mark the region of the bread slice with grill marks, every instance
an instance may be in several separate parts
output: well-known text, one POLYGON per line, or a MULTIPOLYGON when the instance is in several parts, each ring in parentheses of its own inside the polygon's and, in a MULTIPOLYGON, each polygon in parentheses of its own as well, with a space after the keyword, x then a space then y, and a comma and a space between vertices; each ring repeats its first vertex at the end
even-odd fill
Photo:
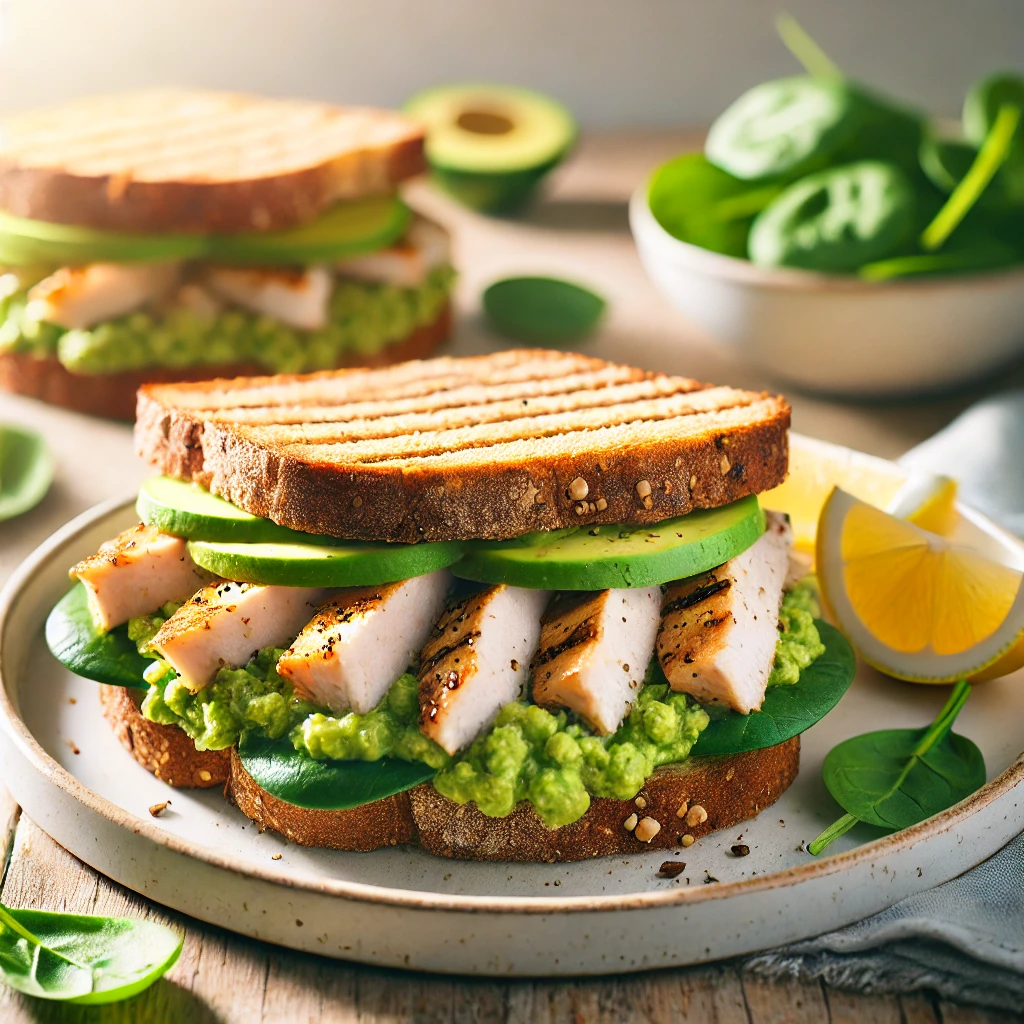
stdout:
POLYGON ((342 538, 407 542, 466 539, 506 539, 531 532, 598 523, 653 523, 700 508, 716 507, 778 485, 787 471, 789 407, 780 396, 701 384, 693 379, 652 373, 576 354, 541 350, 511 350, 487 356, 413 361, 382 369, 146 386, 139 391, 136 430, 137 451, 165 474, 197 482, 252 513, 299 530, 342 538))
POLYGON ((9 116, 0 130, 0 208, 17 216, 100 229, 136 232, 231 233, 285 229, 309 221, 335 201, 391 193, 397 183, 425 169, 422 127, 399 112, 199 90, 156 89, 116 95, 83 98, 56 107, 9 116))

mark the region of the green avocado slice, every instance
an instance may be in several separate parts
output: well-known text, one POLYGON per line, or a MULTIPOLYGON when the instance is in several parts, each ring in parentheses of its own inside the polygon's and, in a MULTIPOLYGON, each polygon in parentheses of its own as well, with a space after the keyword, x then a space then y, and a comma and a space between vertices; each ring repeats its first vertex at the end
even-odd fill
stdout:
POLYGON ((221 542, 266 543, 271 542, 320 543, 323 539, 278 525, 271 520, 253 515, 195 484, 164 476, 148 478, 141 486, 135 509, 143 522, 164 532, 191 540, 221 542))
POLYGON ((208 239, 207 254, 212 261, 267 265, 282 264, 305 264, 344 258, 374 251, 390 246, 401 238, 408 226, 412 212, 396 197, 384 196, 337 204, 312 222, 285 231, 273 232, 256 232, 231 236, 213 236, 208 239))
POLYGON ((700 510, 652 525, 579 527, 568 530, 531 534, 513 541, 468 543, 462 560, 453 569, 454 574, 464 579, 531 588, 587 591, 614 588, 648 587, 691 576, 716 567, 751 546, 765 530, 765 519, 756 497, 752 495, 717 509, 700 510))
POLYGON ((368 586, 400 581, 448 567, 460 557, 461 545, 450 542, 407 544, 370 543, 354 541, 338 541, 333 544, 289 543, 245 543, 189 541, 189 550, 196 563, 217 575, 237 581, 268 585, 311 587, 335 587, 368 586))
POLYGON ((130 262, 190 259, 201 257, 205 252, 207 240, 199 235, 139 234, 111 232, 22 218, 0 211, 0 265, 15 266, 41 265, 74 266, 92 262, 130 262))
POLYGON ((568 109, 549 97, 531 90, 496 84, 458 84, 429 89, 412 96, 404 109, 424 124, 427 133, 426 154, 437 182, 467 206, 486 212, 505 212, 522 205, 539 181, 567 155, 575 140, 578 128, 568 109))

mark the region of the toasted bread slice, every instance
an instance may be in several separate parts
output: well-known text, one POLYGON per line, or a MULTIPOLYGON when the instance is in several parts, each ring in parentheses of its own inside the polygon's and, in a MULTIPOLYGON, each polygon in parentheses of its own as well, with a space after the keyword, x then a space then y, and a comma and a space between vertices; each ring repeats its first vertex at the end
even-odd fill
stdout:
MULTIPOLYGON (((241 364, 224 366, 151 367, 108 374, 79 374, 69 371, 54 357, 38 358, 28 353, 0 353, 0 389, 24 395, 90 415, 131 422, 135 419, 137 389, 145 383, 206 380, 214 377, 258 375, 266 372, 258 366, 241 364)), ((366 356, 353 353, 343 365, 384 366, 401 361, 429 356, 451 333, 451 309, 446 307, 435 322, 416 329, 406 338, 388 345, 377 353, 366 356)))
POLYGON ((118 739, 140 764, 162 781, 175 788, 210 788, 224 785, 229 775, 231 754, 228 750, 200 752, 192 741, 179 727, 157 724, 143 717, 139 707, 144 691, 117 686, 100 685, 100 698, 104 714, 118 739))
POLYGON ((226 782, 225 795, 262 829, 272 829, 299 845, 361 852, 404 843, 417 843, 435 855, 463 859, 537 862, 568 861, 680 846, 686 834, 696 839, 747 820, 775 802, 795 779, 799 765, 799 736, 771 748, 723 757, 699 757, 657 769, 635 800, 594 799, 586 816, 560 829, 548 830, 529 804, 521 803, 508 818, 489 818, 472 805, 459 805, 442 796, 429 784, 354 809, 333 811, 301 809, 269 794, 247 773, 235 751, 199 752, 181 729, 150 723, 138 711, 137 692, 117 687, 100 686, 104 712, 119 739, 141 765, 171 785, 209 787, 226 782))
POLYGON ((309 221, 336 201, 392 192, 398 182, 425 169, 422 127, 400 112, 204 91, 159 89, 108 96, 84 98, 51 108, 12 115, 3 122, 0 138, 0 208, 22 217, 116 231, 226 234, 285 229, 309 221))
POLYGON ((376 371, 348 371, 143 387, 139 394, 135 442, 140 453, 165 474, 194 480, 252 513, 303 531, 345 538, 390 541, 504 539, 532 532, 598 523, 653 523, 700 508, 716 507, 778 485, 786 474, 789 407, 782 397, 703 384, 687 378, 655 374, 572 353, 514 349, 487 356, 415 361, 376 371))
POLYGON ((225 792, 227 797, 262 830, 270 828, 298 845, 364 852, 395 845, 414 842, 416 833, 408 791, 347 810, 314 810, 299 808, 275 797, 260 787, 244 769, 236 752, 232 750, 230 775, 225 792))

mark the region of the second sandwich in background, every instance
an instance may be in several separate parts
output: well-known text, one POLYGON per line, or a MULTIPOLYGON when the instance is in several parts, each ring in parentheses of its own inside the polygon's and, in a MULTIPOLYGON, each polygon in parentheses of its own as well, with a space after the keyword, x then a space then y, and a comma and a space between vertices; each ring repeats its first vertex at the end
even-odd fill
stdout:
POLYGON ((0 387, 93 414, 131 419, 140 383, 271 372, 302 372, 351 365, 376 365, 429 354, 449 333, 453 273, 445 229, 406 208, 396 193, 401 182, 425 169, 422 128, 398 112, 210 92, 159 90, 88 99, 8 118, 0 136, 0 387))

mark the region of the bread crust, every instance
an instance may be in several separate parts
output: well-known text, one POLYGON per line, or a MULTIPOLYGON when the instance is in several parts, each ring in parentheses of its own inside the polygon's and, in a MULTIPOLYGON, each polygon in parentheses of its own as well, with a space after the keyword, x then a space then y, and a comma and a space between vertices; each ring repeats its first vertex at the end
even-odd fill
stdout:
POLYGON ((0 157, 0 208, 20 217, 107 230, 147 233, 234 233, 284 230, 309 221, 337 201, 392 193, 398 183, 426 169, 423 127, 400 113, 200 91, 157 90, 104 97, 91 97, 48 110, 26 112, 6 119, 0 157), (242 162, 252 176, 235 172, 238 151, 252 157, 242 162))
POLYGON ((420 845, 434 855, 462 859, 537 862, 574 861, 612 854, 638 854, 649 848, 666 849, 680 847, 685 834, 697 839, 749 819, 776 801, 795 779, 799 766, 800 737, 766 749, 716 757, 699 757, 657 769, 633 800, 594 798, 587 813, 577 821, 554 830, 547 829, 529 802, 521 802, 507 818, 489 818, 474 805, 459 805, 438 793, 431 784, 422 785, 409 792, 420 845), (661 827, 646 843, 635 835, 634 817, 637 823, 649 818, 661 827), (706 818, 695 812, 690 819, 678 817, 681 809, 704 808, 706 818))
POLYGON ((100 684, 100 700, 104 714, 119 741, 137 762, 162 781, 175 788, 212 788, 226 784, 230 773, 230 750, 198 751, 193 742, 179 727, 154 723, 143 717, 140 706, 144 690, 100 684))
POLYGON ((299 845, 357 852, 366 852, 385 847, 414 842, 416 833, 408 791, 348 810, 319 810, 298 808, 272 795, 257 784, 244 768, 236 751, 232 749, 229 778, 225 790, 225 796, 262 830, 270 829, 299 845))
MULTIPOLYGON (((395 439, 393 456, 347 456, 343 405, 339 407, 338 439, 328 444, 294 442, 292 429, 269 424, 251 427, 194 408, 208 392, 213 405, 225 392, 244 391, 247 382, 215 381, 190 390, 156 386, 140 389, 136 421, 136 450, 162 473, 197 482, 252 513, 302 531, 342 538, 396 542, 514 538, 530 532, 596 524, 651 524, 701 508, 714 508, 779 485, 786 476, 790 406, 779 396, 696 386, 680 378, 678 400, 699 404, 701 393, 718 391, 725 410, 621 423, 613 429, 567 428, 552 436, 525 416, 522 440, 490 444, 473 440, 460 449, 417 457, 415 446, 424 444, 422 433, 395 439), (579 478, 588 481, 588 500, 574 499, 569 485, 579 478), (176 391, 186 402, 175 406, 176 391)), ((287 388, 290 401, 296 386, 327 387, 341 374, 267 377, 255 382, 264 404, 275 387, 287 388)), ((487 375, 492 357, 448 361, 466 367, 466 374, 487 375)), ((611 364, 581 358, 581 367, 593 371, 611 364)), ((510 352, 526 361, 556 353, 510 352)), ((650 380, 677 380, 652 373, 650 380)))
MULTIPOLYGON (((27 353, 1 353, 0 358, 0 389, 38 399, 51 404, 94 416, 130 422, 135 419, 137 390, 144 384, 183 381, 200 381, 218 377, 258 376, 266 373, 265 368, 250 364, 188 366, 179 368, 153 367, 108 374, 76 374, 66 369, 56 357, 39 358, 27 353)), ((450 306, 446 306, 435 322, 416 329, 406 339, 390 344, 376 354, 366 356, 350 355, 342 362, 342 366, 380 366, 430 356, 450 335, 452 318, 450 306)))
POLYGON ((553 831, 548 829, 525 800, 506 818, 487 818, 473 804, 459 805, 438 793, 430 783, 347 811, 302 809, 276 798, 258 785, 245 769, 236 751, 199 752, 180 728, 152 723, 142 717, 138 704, 142 692, 101 685, 100 696, 105 716, 120 741, 141 765, 171 786, 207 788, 224 784, 225 796, 262 829, 270 829, 299 845, 362 852, 400 844, 418 844, 432 854, 448 858, 532 862, 572 861, 613 854, 636 854, 648 849, 677 848, 686 834, 696 839, 748 820, 776 801, 795 779, 799 766, 800 737, 769 748, 728 756, 695 758, 657 769, 634 800, 595 799, 582 819, 553 831), (655 820, 661 828, 647 843, 625 828, 632 815, 655 820), (689 820, 678 813, 684 807, 695 811, 689 820))

